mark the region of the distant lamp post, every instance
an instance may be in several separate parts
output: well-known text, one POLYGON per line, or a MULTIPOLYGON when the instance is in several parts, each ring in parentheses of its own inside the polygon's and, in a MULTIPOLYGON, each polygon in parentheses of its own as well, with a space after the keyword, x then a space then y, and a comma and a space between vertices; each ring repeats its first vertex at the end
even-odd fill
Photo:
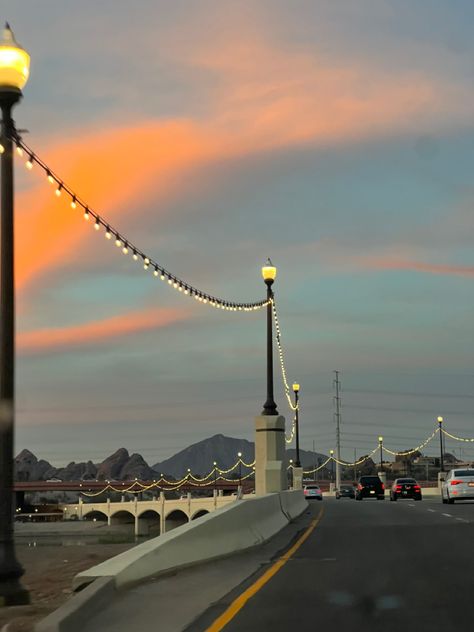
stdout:
POLYGON ((238 455, 239 475, 239 487, 241 486, 242 478, 242 474, 241 470, 242 462, 241 457, 242 459, 242 453, 240 452, 238 452, 237 457, 238 455))
POLYGON ((331 465, 331 471, 330 469, 331 475, 331 483, 333 482, 334 472, 334 450, 331 449, 330 451, 331 465))
POLYGON ((380 452, 380 471, 383 472, 383 437, 381 436, 378 437, 380 452))
POLYGON ((438 416, 437 420, 439 425, 440 445, 440 472, 444 472, 444 453, 443 438, 443 434, 442 425, 444 420, 442 416, 438 416))
POLYGON ((293 383, 292 387, 295 397, 295 429, 296 451, 296 456, 295 467, 301 467, 299 445, 299 404, 298 406, 300 386, 298 383, 293 383))
POLYGON ((272 324, 273 320, 273 307, 272 303, 273 295, 272 286, 277 274, 277 270, 268 257, 266 264, 262 268, 262 274, 264 281, 267 286, 267 298, 268 302, 267 309, 267 398, 263 408, 262 415, 278 415, 277 406, 274 400, 273 379, 273 328, 272 324))
POLYGON ((214 470, 213 468, 214 480, 214 489, 216 492, 217 488, 217 463, 215 460, 213 463, 214 470))
POLYGON ((22 587, 19 579, 24 572, 16 557, 13 536, 13 520, 14 504, 13 500, 14 418, 15 405, 14 396, 15 356, 14 340, 15 334, 14 259, 14 218, 13 140, 18 136, 12 116, 12 110, 22 97, 22 89, 28 80, 30 61, 28 53, 18 45, 7 22, 0 41, 0 107, 2 115, 0 142, 1 166, 0 284, 0 482, 0 603, 5 606, 25 604, 29 602, 28 592, 22 587))
POLYGON ((293 486, 293 459, 289 459, 289 480, 290 478, 289 483, 292 488, 293 486))

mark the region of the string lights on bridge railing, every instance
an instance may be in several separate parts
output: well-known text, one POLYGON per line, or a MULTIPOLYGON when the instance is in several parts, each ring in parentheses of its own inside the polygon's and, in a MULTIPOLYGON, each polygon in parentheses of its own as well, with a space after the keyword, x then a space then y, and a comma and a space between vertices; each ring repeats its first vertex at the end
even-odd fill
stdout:
POLYGON ((156 277, 180 293, 208 306, 227 311, 239 311, 248 312, 262 309, 268 305, 267 299, 255 302, 238 302, 220 298, 200 290, 169 271, 151 257, 135 246, 131 240, 116 229, 111 224, 80 197, 75 191, 25 144, 19 135, 12 139, 16 143, 17 153, 20 157, 26 157, 25 167, 31 171, 35 165, 39 166, 46 176, 49 183, 55 187, 54 192, 57 198, 67 197, 73 210, 80 209, 83 214, 84 220, 94 227, 95 231, 104 233, 107 240, 114 242, 124 255, 131 255, 132 259, 142 264, 145 271, 150 271, 156 277))

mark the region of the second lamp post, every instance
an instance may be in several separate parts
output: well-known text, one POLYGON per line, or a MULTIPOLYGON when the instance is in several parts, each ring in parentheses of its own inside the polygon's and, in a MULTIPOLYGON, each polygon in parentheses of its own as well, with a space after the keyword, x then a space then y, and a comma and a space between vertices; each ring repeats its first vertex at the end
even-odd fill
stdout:
POLYGON ((300 385, 297 383, 293 383, 293 390, 295 397, 295 432, 296 450, 296 454, 295 467, 301 467, 299 445, 299 395, 300 385))

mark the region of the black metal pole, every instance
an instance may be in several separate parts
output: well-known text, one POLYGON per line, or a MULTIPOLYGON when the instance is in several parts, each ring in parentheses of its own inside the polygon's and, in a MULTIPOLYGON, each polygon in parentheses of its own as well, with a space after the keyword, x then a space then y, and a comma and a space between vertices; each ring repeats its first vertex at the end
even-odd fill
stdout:
POLYGON ((267 298, 268 302, 267 309, 267 398, 263 408, 262 415, 278 415, 277 407, 274 400, 273 383, 273 312, 273 307, 272 303, 273 293, 271 287, 273 283, 273 279, 268 279, 264 281, 267 285, 267 298))
POLYGON ((440 446, 440 471, 444 473, 444 456, 443 451, 444 453, 443 446, 443 437, 442 426, 442 422, 441 420, 437 423, 439 423, 440 446))
POLYGON ((383 472, 383 450, 382 443, 381 441, 379 442, 380 448, 380 471, 383 472))
POLYGON ((241 467, 241 461, 239 457, 239 487, 240 487, 242 482, 241 467))
POLYGON ((295 420, 296 450, 296 454, 295 467, 301 467, 300 459, 299 440, 299 413, 298 406, 299 392, 294 390, 295 396, 295 405, 296 409, 295 412, 295 420))
POLYGON ((214 463, 214 491, 218 490, 217 489, 217 465, 215 461, 214 463))
POLYGON ((24 572, 16 557, 13 535, 13 519, 14 505, 13 482, 15 398, 15 345, 14 264, 14 217, 13 144, 12 140, 17 135, 12 117, 12 108, 21 98, 21 92, 10 89, 2 90, 0 86, 0 106, 2 114, 2 120, 0 142, 4 150, 1 157, 0 286, 0 606, 20 605, 29 603, 29 594, 22 586, 19 580, 24 572))

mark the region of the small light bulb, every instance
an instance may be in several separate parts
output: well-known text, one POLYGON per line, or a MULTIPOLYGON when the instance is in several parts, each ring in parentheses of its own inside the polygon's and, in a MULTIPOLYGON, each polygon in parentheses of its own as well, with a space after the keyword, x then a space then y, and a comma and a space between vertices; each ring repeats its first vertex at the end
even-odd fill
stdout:
POLYGON ((179 284, 178 290, 181 292, 183 292, 183 287, 180 285, 179 284))
POLYGON ((28 170, 32 170, 33 166, 32 156, 30 156, 28 160, 25 164, 25 165, 28 170))
POLYGON ((105 236, 107 240, 108 239, 110 240, 112 235, 110 231, 108 227, 106 230, 105 236))
POLYGON ((74 196, 71 201, 70 205, 72 209, 76 209, 77 207, 76 199, 74 196))
POLYGON ((128 248, 126 244, 125 244, 122 250, 123 254, 127 254, 128 252, 128 248))
POLYGON ((56 181, 55 180, 52 175, 48 172, 48 176, 47 177, 48 181, 52 184, 56 181))
POLYGON ((144 262, 148 265, 150 262, 149 258, 147 256, 144 260, 144 262))
POLYGON ((155 268, 154 273, 153 273, 156 278, 159 274, 158 269, 155 268))
POLYGON ((98 219, 96 219, 96 221, 94 227, 97 232, 100 228, 100 223, 98 219))
POLYGON ((5 150, 4 146, 0 144, 0 154, 3 154, 5 150))
POLYGON ((23 149, 19 146, 17 146, 16 150, 19 156, 22 157, 23 155, 23 149))
POLYGON ((178 283, 176 282, 175 283, 174 281, 173 286, 175 289, 178 287, 178 283))
POLYGON ((89 219, 89 211, 86 207, 84 214, 84 218, 87 222, 89 219))
POLYGON ((171 278, 168 278, 168 284, 172 285, 171 284, 173 283, 171 278))
POLYGON ((188 288, 184 289, 184 294, 187 295, 189 294, 189 290, 187 289, 188 288))
POLYGON ((149 266, 149 264, 145 262, 144 265, 144 269, 147 270, 149 266))
POLYGON ((165 280, 165 275, 162 273, 160 276, 160 278, 162 281, 165 280))
POLYGON ((115 243, 116 246, 119 247, 123 244, 122 243, 121 241, 117 236, 115 243))
POLYGON ((138 256, 135 250, 133 254, 133 258, 136 262, 138 260, 138 256))
POLYGON ((55 194, 58 197, 62 196, 61 195, 61 186, 60 186, 56 189, 55 194))

